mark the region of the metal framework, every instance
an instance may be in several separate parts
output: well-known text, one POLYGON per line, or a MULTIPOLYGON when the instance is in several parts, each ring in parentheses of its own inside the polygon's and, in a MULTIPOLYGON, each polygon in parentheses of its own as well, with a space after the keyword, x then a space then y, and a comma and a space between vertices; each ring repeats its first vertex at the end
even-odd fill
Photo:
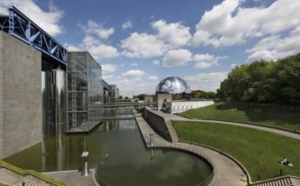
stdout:
MULTIPOLYGON (((9 28, 8 33, 16 37, 31 46, 34 47, 39 50, 43 53, 55 59, 61 63, 65 65, 66 65, 67 55, 67 50, 61 45, 53 38, 37 25, 26 16, 14 6, 10 6, 9 9, 9 15, 8 20, 9 28)), ((2 27, 5 24, 3 23, 2 27)))
POLYGON ((108 90, 110 87, 110 86, 106 81, 102 80, 102 84, 103 88, 104 88, 108 90))

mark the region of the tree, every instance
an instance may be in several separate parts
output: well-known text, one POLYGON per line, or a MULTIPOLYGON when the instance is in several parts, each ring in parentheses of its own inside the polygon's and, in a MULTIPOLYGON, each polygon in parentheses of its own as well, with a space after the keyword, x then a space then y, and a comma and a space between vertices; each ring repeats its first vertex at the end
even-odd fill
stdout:
POLYGON ((221 82, 220 89, 218 89, 217 94, 218 97, 223 100, 227 100, 247 102, 277 103, 300 104, 300 53, 293 56, 287 57, 276 62, 272 61, 256 61, 250 64, 245 64, 239 67, 234 68, 228 75, 226 79, 221 82))

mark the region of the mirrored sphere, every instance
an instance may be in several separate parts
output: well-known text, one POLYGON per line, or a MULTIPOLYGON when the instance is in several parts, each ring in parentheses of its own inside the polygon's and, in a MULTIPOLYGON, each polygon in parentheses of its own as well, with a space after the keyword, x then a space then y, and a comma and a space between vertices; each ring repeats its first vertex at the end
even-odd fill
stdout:
POLYGON ((173 94, 186 92, 184 93, 190 93, 191 91, 190 87, 182 78, 176 77, 168 77, 164 79, 157 85, 156 92, 157 93, 168 93, 173 94))

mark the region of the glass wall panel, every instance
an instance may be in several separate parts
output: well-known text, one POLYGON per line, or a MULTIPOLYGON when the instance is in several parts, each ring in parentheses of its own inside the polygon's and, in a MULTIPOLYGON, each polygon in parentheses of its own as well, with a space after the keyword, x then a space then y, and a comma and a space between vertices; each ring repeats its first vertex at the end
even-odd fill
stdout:
POLYGON ((103 101, 102 74, 101 66, 98 64, 88 52, 68 52, 68 69, 67 73, 68 93, 68 132, 86 132, 90 130, 94 127, 101 122, 100 107, 103 101))

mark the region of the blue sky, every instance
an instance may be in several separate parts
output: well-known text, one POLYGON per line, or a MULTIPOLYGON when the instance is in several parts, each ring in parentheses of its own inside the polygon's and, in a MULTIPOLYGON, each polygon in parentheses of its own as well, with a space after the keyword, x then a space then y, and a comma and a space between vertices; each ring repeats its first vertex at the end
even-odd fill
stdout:
POLYGON ((188 82, 193 90, 216 91, 219 87, 220 83, 234 67, 260 59, 275 60, 298 53, 300 49, 300 1, 296 0, 165 0, 74 0, 70 1, 52 0, 0 0, 0 14, 7 14, 7 5, 13 4, 58 41, 71 51, 81 50, 90 52, 103 68, 103 79, 111 84, 115 84, 119 87, 121 95, 130 97, 141 93, 154 94, 158 82, 167 76, 179 76, 188 82))

